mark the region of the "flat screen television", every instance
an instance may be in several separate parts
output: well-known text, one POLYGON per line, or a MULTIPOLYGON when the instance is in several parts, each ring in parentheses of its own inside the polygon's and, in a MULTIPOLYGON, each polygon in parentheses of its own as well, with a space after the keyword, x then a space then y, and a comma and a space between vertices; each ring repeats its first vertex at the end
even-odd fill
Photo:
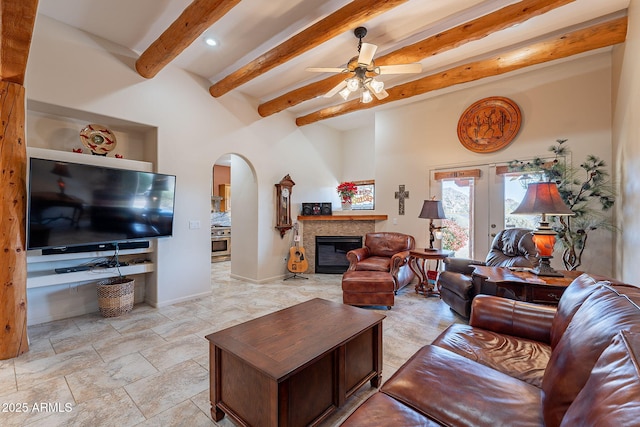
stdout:
POLYGON ((171 236, 173 227, 176 176, 170 175, 35 158, 30 158, 28 188, 27 249, 60 248, 102 244, 171 236))

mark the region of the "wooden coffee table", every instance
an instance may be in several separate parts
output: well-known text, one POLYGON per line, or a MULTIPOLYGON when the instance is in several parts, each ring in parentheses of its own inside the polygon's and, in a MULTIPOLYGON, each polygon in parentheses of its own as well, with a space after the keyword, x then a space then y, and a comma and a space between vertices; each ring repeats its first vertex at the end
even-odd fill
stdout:
POLYGON ((493 284, 499 288, 503 288, 513 291, 518 299, 522 301, 547 304, 557 304, 565 289, 582 272, 574 271, 560 271, 564 277, 543 276, 539 276, 529 272, 513 270, 505 267, 497 267, 475 266, 472 276, 476 289, 481 289, 484 282, 493 284))
POLYGON ((227 415, 240 425, 263 426, 292 426, 317 425, 343 404, 358 389, 369 381, 374 388, 380 386, 382 369, 382 320, 387 316, 375 312, 317 298, 206 336, 210 343, 210 394, 213 420, 218 421, 227 415))

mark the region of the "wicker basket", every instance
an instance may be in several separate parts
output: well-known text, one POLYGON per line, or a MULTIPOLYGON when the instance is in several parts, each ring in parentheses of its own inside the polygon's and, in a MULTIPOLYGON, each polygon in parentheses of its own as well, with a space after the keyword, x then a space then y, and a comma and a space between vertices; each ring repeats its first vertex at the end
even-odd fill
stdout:
POLYGON ((105 317, 116 317, 129 312, 132 310, 134 301, 134 279, 124 278, 113 278, 98 282, 97 285, 98 302, 100 313, 105 317))

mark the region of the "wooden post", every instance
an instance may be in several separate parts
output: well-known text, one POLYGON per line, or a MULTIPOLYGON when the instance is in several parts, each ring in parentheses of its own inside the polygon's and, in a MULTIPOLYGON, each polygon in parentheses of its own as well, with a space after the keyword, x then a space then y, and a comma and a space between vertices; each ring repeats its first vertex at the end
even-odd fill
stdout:
POLYGON ((25 90, 22 85, 6 81, 0 81, 0 167, 2 194, 0 203, 0 360, 16 357, 28 350, 26 304, 26 253, 25 249, 26 187, 26 146, 24 126, 25 122, 25 90))

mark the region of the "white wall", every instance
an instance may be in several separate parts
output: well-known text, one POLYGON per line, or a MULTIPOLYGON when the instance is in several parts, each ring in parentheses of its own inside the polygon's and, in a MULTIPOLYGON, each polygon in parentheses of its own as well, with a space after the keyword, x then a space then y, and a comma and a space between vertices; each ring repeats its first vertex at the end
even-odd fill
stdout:
POLYGON ((640 265, 637 261, 637 252, 640 245, 640 183, 640 116, 640 81, 637 77, 640 73, 640 1, 631 0, 628 12, 628 32, 625 44, 615 50, 615 60, 613 94, 614 114, 613 131, 614 151, 617 165, 618 177, 619 203, 617 207, 618 226, 622 231, 616 247, 618 254, 616 273, 624 282, 639 284, 640 265))
POLYGON ((29 100, 126 120, 157 129, 157 150, 156 171, 177 175, 176 213, 173 238, 159 241, 157 265, 158 290, 155 303, 161 306, 210 292, 210 235, 209 230, 211 166, 221 154, 233 153, 243 157, 254 170, 258 210, 247 213, 254 216, 258 229, 250 225, 245 232, 242 225, 234 220, 234 239, 256 248, 257 259, 249 259, 234 268, 237 274, 257 282, 284 274, 282 259, 289 248, 288 235, 282 240, 274 225, 274 185, 288 172, 297 184, 293 192, 293 201, 299 205, 302 193, 316 200, 326 200, 341 172, 340 135, 320 124, 303 128, 296 127, 293 116, 285 112, 262 120, 256 112, 257 102, 232 93, 218 100, 208 94, 209 82, 169 65, 153 79, 145 80, 134 71, 136 54, 45 17, 37 16, 25 84, 29 100), (196 220, 205 225, 200 229, 188 229, 190 220, 196 220))
POLYGON ((374 179, 375 173, 375 126, 365 126, 367 127, 343 132, 343 149, 342 153, 344 164, 341 181, 350 181, 369 180, 374 179))
MULTIPOLYGON (((506 76, 501 79, 486 80, 473 85, 460 86, 457 90, 398 108, 381 111, 376 114, 375 149, 376 209, 389 213, 390 221, 379 223, 378 228, 382 230, 406 232, 416 237, 418 247, 426 244, 426 222, 417 218, 423 200, 434 194, 429 185, 430 171, 437 168, 465 165, 488 164, 549 155, 548 148, 559 138, 568 138, 574 164, 578 165, 588 154, 595 154, 611 165, 611 54, 606 52, 506 76), (475 101, 490 96, 505 96, 515 101, 522 111, 523 119, 519 134, 509 146, 495 153, 481 154, 466 150, 457 139, 457 123, 462 112, 475 101), (406 215, 398 216, 398 202, 393 195, 403 183, 411 195, 405 202, 406 215), (392 218, 397 218, 398 225, 393 225, 392 218)), ((611 235, 604 232, 590 238, 581 269, 611 276, 613 247, 611 235)))

